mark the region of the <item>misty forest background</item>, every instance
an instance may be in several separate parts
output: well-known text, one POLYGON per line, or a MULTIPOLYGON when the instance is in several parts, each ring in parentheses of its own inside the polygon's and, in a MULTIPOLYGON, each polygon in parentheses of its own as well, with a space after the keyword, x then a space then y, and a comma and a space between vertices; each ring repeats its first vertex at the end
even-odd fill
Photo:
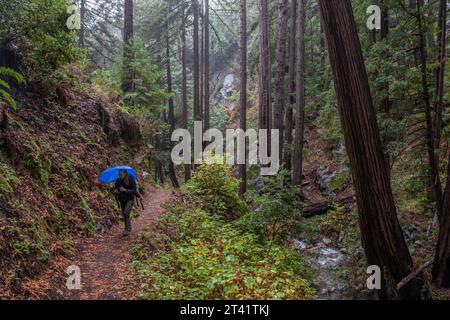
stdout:
MULTIPOLYGON (((449 24, 446 0, 276 0, 107 0, 76 0, 82 28, 70 31, 65 22, 74 21, 66 0, 1 0, 0 13, 0 298, 66 298, 64 291, 55 289, 60 259, 74 254, 74 239, 88 239, 118 224, 117 206, 107 187, 95 184, 96 176, 110 165, 127 164, 139 170, 143 192, 157 200, 162 190, 174 192, 164 206, 164 213, 137 235, 126 259, 130 297, 145 299, 412 299, 448 299, 450 282, 450 171, 447 42, 449 24), (172 131, 179 128, 193 129, 193 121, 202 121, 204 128, 280 129, 282 170, 274 177, 261 177, 258 166, 200 165, 175 166, 170 159, 172 131), (368 265, 381 266, 382 289, 370 291, 366 285, 368 265), (369 31, 367 7, 375 4, 381 8, 381 29, 369 31), (44 274, 52 274, 53 282, 44 283, 44 274)), ((135 209, 136 225, 143 224, 135 209)))

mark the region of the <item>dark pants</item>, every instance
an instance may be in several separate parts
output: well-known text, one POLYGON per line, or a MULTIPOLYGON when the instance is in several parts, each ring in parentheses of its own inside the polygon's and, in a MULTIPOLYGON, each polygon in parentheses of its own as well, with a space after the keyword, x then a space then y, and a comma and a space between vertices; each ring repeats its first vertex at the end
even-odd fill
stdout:
POLYGON ((133 207, 134 201, 135 200, 132 200, 127 202, 123 202, 119 203, 121 204, 122 213, 125 225, 125 231, 131 232, 131 211, 133 207))

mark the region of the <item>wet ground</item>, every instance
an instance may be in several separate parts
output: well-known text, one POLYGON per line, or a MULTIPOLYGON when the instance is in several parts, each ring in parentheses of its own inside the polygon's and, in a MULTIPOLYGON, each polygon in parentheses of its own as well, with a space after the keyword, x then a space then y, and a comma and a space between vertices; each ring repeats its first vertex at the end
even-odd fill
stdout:
POLYGON ((313 245, 303 241, 293 239, 293 247, 298 251, 300 255, 310 257, 309 262, 314 274, 314 286, 316 290, 316 297, 320 300, 350 300, 371 299, 368 296, 358 291, 347 282, 339 271, 347 267, 350 262, 347 254, 338 248, 334 247, 331 240, 325 238, 320 242, 313 245))

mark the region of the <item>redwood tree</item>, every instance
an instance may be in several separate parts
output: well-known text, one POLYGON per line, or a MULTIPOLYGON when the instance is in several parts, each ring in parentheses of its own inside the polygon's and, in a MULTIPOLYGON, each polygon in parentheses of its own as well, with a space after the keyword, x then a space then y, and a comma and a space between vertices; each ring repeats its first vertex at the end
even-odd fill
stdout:
POLYGON ((277 64, 276 71, 275 99, 274 114, 273 121, 274 119, 274 128, 279 130, 280 138, 279 136, 280 146, 280 155, 283 155, 283 148, 284 112, 286 100, 285 78, 286 60, 286 45, 288 21, 288 0, 278 0, 278 28, 277 41, 276 64, 277 64))
POLYGON ((203 116, 204 122, 204 131, 208 130, 210 126, 210 88, 209 73, 210 69, 209 62, 209 55, 210 51, 209 49, 210 43, 209 20, 209 0, 205 0, 205 8, 204 25, 203 30, 204 28, 204 67, 203 84, 204 88, 203 92, 204 96, 204 112, 203 116))
MULTIPOLYGON (((169 141, 171 141, 170 137, 175 129, 174 107, 174 103, 172 85, 171 59, 170 56, 170 46, 169 25, 166 19, 166 67, 167 87, 167 91, 169 95, 168 100, 168 119, 170 128, 169 131, 169 141)), ((179 185, 176 175, 174 163, 170 159, 169 161, 168 167, 169 171, 169 176, 171 180, 174 187, 178 189, 179 185)), ((172 149, 172 141, 170 144, 172 149)))
POLYGON ((444 214, 441 220, 439 233, 434 263, 433 268, 433 278, 435 282, 438 287, 450 288, 450 157, 447 170, 448 174, 445 192, 443 210, 444 214))
POLYGON ((194 119, 196 121, 201 121, 202 119, 201 115, 200 100, 200 82, 199 59, 199 9, 198 0, 192 0, 193 24, 193 71, 194 85, 193 89, 194 119))
POLYGON ((123 32, 124 52, 124 66, 122 84, 122 88, 123 92, 130 92, 134 90, 133 85, 134 74, 133 70, 130 65, 133 58, 133 52, 131 47, 133 39, 134 29, 134 9, 133 0, 124 0, 124 28, 123 32))
POLYGON ((447 35, 447 0, 440 0, 440 5, 438 23, 438 46, 439 50, 438 61, 438 65, 435 70, 436 76, 436 92, 437 100, 436 104, 435 127, 435 132, 436 142, 438 149, 441 139, 442 119, 442 115, 444 103, 444 94, 445 88, 444 84, 445 76, 445 65, 447 57, 446 55, 447 35))
POLYGON ((417 21, 418 27, 419 62, 420 66, 422 93, 422 99, 426 122, 426 144, 429 166, 429 177, 434 196, 438 218, 441 219, 443 214, 443 195, 441 182, 439 174, 439 160, 436 154, 435 145, 436 145, 433 127, 432 112, 431 101, 428 84, 427 67, 427 52, 425 38, 425 30, 423 12, 423 0, 416 0, 416 9, 417 11, 415 16, 417 21))
MULTIPOLYGON (((186 45, 186 6, 187 5, 183 4, 182 14, 181 33, 181 39, 182 53, 181 57, 182 67, 182 96, 181 100, 182 106, 182 121, 181 121, 183 130, 188 128, 187 120, 188 118, 188 110, 187 87, 187 75, 186 56, 187 52, 186 45)), ((191 176, 191 168, 190 164, 185 164, 184 168, 185 178, 185 182, 189 180, 191 176)))
MULTIPOLYGON (((289 81, 288 85, 289 95, 288 106, 285 113, 285 128, 284 139, 287 146, 291 146, 293 139, 293 110, 295 106, 296 100, 295 96, 296 86, 296 70, 295 66, 296 58, 297 14, 297 0, 292 0, 291 3, 290 24, 289 37, 288 51, 289 69, 289 81)), ((289 170, 291 169, 292 159, 291 149, 287 147, 284 152, 283 161, 285 168, 289 170)))
MULTIPOLYGON (((433 269, 433 279, 438 287, 450 288, 450 157, 449 159, 447 173, 447 180, 443 202, 442 214, 434 264, 433 269)), ((439 146, 441 134, 443 102, 444 86, 444 75, 446 56, 446 41, 447 1, 440 0, 439 25, 439 30, 438 34, 439 42, 439 65, 436 69, 437 77, 436 84, 437 98, 437 102, 435 124, 435 128, 436 142, 439 146)))
POLYGON ((85 44, 85 25, 86 5, 86 0, 81 0, 80 3, 80 21, 79 40, 79 47, 84 48, 85 44))
POLYGON ((379 266, 383 271, 382 286, 378 293, 381 298, 423 299, 428 297, 424 282, 421 278, 416 278, 409 282, 397 292, 396 285, 412 271, 413 263, 398 220, 387 165, 385 161, 366 71, 351 4, 351 0, 319 0, 324 29, 326 35, 338 107, 351 169, 357 203, 362 241, 368 264, 379 266))
POLYGON ((305 102, 304 91, 305 55, 305 0, 299 0, 298 36, 297 45, 297 59, 296 82, 296 109, 295 132, 295 138, 293 174, 293 183, 297 185, 301 185, 302 175, 303 141, 304 141, 304 121, 305 113, 304 106, 305 102))
POLYGON ((259 6, 259 33, 260 59, 260 64, 259 77, 260 84, 259 118, 259 129, 271 129, 271 66, 270 52, 269 15, 269 5, 268 0, 258 0, 259 6))
MULTIPOLYGON (((246 6, 246 0, 240 0, 240 129, 246 132, 246 114, 247 110, 246 106, 247 102, 247 29, 246 6)), ((247 178, 246 169, 246 164, 239 164, 239 171, 240 183, 239 194, 242 198, 246 191, 247 178)))

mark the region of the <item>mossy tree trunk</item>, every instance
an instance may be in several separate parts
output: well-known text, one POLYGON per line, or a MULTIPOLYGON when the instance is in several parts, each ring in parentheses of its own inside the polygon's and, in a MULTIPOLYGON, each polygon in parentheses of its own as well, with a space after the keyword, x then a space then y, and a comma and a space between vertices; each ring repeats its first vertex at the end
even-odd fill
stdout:
POLYGON ((305 15, 306 17, 305 8, 305 0, 299 0, 298 22, 297 57, 296 84, 296 106, 295 129, 295 141, 293 167, 293 184, 300 186, 302 178, 304 130, 305 109, 305 98, 304 94, 305 90, 304 86, 305 76, 305 15))
MULTIPOLYGON (((246 123, 247 101, 247 11, 246 6, 247 8, 246 0, 240 0, 240 113, 240 117, 239 128, 246 132, 246 123)), ((242 198, 246 192, 247 180, 247 171, 246 164, 239 164, 239 173, 240 181, 239 194, 242 198)))
POLYGON ((353 181, 357 202, 362 242, 367 260, 369 265, 377 265, 384 271, 382 279, 382 286, 378 293, 381 299, 425 299, 429 297, 427 288, 422 278, 413 279, 397 292, 396 285, 412 271, 413 263, 398 220, 390 182, 390 177, 384 156, 378 127, 362 53, 352 9, 351 0, 319 0, 320 9, 327 41, 335 88, 337 102, 347 150, 351 168, 353 181))

